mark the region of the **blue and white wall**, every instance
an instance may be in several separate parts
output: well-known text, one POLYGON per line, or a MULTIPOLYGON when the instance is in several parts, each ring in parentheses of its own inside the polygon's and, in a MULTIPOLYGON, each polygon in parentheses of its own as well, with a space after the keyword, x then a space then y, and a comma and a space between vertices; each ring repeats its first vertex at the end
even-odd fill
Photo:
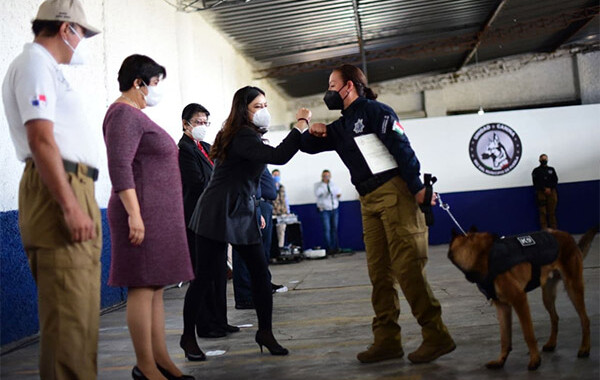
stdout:
MULTIPOLYGON (((402 123, 421 164, 422 172, 432 173, 439 179, 434 188, 451 207, 451 211, 465 229, 475 224, 480 230, 487 230, 502 234, 512 234, 539 229, 538 217, 531 177, 532 169, 539 165, 538 158, 543 152, 549 156, 549 165, 556 169, 559 179, 558 193, 559 199, 557 214, 559 228, 578 234, 599 222, 600 204, 600 104, 589 105, 503 112, 407 120, 402 123), (476 130, 487 123, 503 123, 512 128, 520 138, 522 145, 522 156, 517 166, 505 175, 493 176, 482 173, 470 161, 469 142, 476 130)), ((358 195, 351 184, 348 172, 334 151, 315 155, 299 153, 287 164, 280 167, 293 211, 299 215, 303 225, 305 247, 311 247, 323 244, 320 220, 314 203, 313 184, 319 181, 323 168, 332 171, 332 179, 342 190, 340 213, 340 240, 343 248, 364 249, 361 237, 362 231, 358 195)), ((444 210, 435 207, 435 225, 430 228, 430 244, 448 243, 454 224, 444 210)), ((275 144, 285 136, 284 131, 269 135, 270 143, 275 144)))

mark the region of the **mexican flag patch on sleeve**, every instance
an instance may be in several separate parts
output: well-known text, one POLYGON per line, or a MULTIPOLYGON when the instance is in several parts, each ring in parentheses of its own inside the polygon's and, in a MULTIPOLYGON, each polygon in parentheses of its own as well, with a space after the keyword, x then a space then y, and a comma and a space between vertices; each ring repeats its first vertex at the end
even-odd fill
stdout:
POLYGON ((400 135, 404 135, 405 132, 404 129, 399 122, 399 121, 395 120, 393 125, 392 130, 400 135))

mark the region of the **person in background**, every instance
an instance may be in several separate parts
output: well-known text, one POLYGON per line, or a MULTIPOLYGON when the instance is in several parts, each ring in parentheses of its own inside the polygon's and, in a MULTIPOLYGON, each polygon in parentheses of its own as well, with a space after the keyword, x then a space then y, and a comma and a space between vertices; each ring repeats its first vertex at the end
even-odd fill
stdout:
POLYGON ((198 305, 204 303, 207 285, 216 273, 224 272, 225 250, 228 243, 239 253, 250 273, 252 290, 252 297, 258 319, 258 330, 254 339, 262 350, 265 345, 272 355, 287 355, 288 351, 277 342, 272 331, 272 293, 260 230, 257 214, 256 195, 260 177, 266 163, 283 164, 290 160, 299 148, 301 134, 307 127, 310 111, 302 109, 297 112, 298 122, 285 139, 275 148, 264 143, 262 137, 269 129, 270 117, 264 92, 257 87, 247 86, 238 90, 234 95, 231 110, 211 149, 211 157, 215 163, 213 174, 194 211, 189 226, 197 235, 196 244, 206 248, 198 259, 199 268, 198 281, 191 282, 192 291, 187 292, 184 307, 184 329, 182 337, 182 347, 186 354, 199 349, 193 333, 193 326, 197 317, 198 305))
POLYGON ((94 194, 94 181, 98 178, 99 142, 95 141, 92 126, 88 121, 81 97, 62 74, 60 64, 79 64, 88 38, 101 32, 87 23, 83 8, 79 1, 50 0, 42 3, 32 24, 34 41, 25 45, 22 53, 16 57, 9 67, 2 86, 2 98, 12 140, 19 160, 26 162, 19 189, 19 228, 23 245, 38 292, 38 314, 40 329, 39 375, 41 379, 96 379, 100 304, 101 253, 102 243, 101 215, 94 194))
MULTIPOLYGON (((201 105, 196 103, 190 103, 182 110, 182 123, 183 135, 178 143, 179 151, 179 165, 182 181, 185 222, 187 226, 197 202, 212 174, 214 164, 209 155, 211 145, 204 140, 210 123, 208 119, 210 115, 209 111, 201 105)), ((206 305, 201 305, 196 324, 196 330, 199 337, 212 338, 226 336, 224 326, 220 326, 217 314, 226 314, 226 280, 224 276, 220 282, 211 284, 211 290, 206 305)), ((187 240, 193 268, 196 267, 195 233, 186 227, 187 240)), ((202 353, 197 356, 192 356, 192 360, 204 360, 206 356, 202 353)), ((240 331, 237 327, 231 326, 236 331, 240 331)))
MULTIPOLYGON (((269 233, 269 228, 272 228, 272 220, 268 221, 272 216, 272 207, 271 203, 276 197, 275 185, 272 177, 266 166, 261 175, 257 189, 256 199, 258 200, 257 215, 260 224, 265 226, 262 230, 262 243, 264 248, 266 244, 267 236, 272 239, 272 233, 269 233)), ((237 251, 233 250, 232 258, 233 260, 233 282, 235 305, 235 309, 254 309, 254 305, 252 301, 251 283, 248 271, 241 257, 237 251)), ((265 256, 268 264, 270 255, 265 247, 265 256)), ((270 282, 272 277, 269 270, 268 276, 270 282)))
MULTIPOLYGON (((279 169, 275 169, 271 172, 276 185, 277 194, 277 198, 273 202, 273 216, 275 217, 285 215, 290 213, 289 205, 286 192, 285 187, 281 182, 281 177, 279 169)), ((285 237, 286 223, 276 223, 277 239, 279 248, 283 248, 285 244, 285 237)))
POLYGON ((339 253, 338 230, 338 226, 339 214, 338 210, 341 193, 340 189, 331 181, 331 174, 329 170, 325 169, 321 175, 321 181, 314 184, 314 191, 316 198, 316 202, 323 226, 323 231, 325 242, 325 248, 328 254, 339 253))
POLYGON ((131 55, 124 60, 118 73, 119 88, 121 95, 107 110, 103 125, 112 190, 107 212, 111 235, 112 256, 108 285, 116 287, 124 287, 128 289, 126 318, 137 361, 131 373, 134 379, 160 379, 164 378, 193 379, 193 376, 183 375, 170 358, 166 345, 163 291, 165 286, 194 279, 187 243, 180 172, 178 168, 178 149, 169 134, 141 111, 147 106, 156 106, 162 97, 160 83, 166 76, 166 69, 147 56, 141 55, 131 55))
POLYGON ((420 325, 423 341, 419 347, 407 356, 412 363, 427 363, 454 350, 456 346, 441 318, 442 310, 439 301, 434 297, 425 275, 424 268, 427 260, 428 232, 424 216, 419 207, 425 200, 425 188, 420 179, 420 164, 395 113, 389 106, 375 101, 377 95, 368 87, 365 75, 359 68, 351 65, 342 65, 331 72, 324 101, 328 108, 341 110, 343 116, 330 124, 315 123, 310 126, 310 132, 302 135, 301 150, 310 154, 335 150, 349 169, 352 181, 360 196, 363 231, 369 275, 372 285, 372 303, 375 314, 372 325, 374 343, 365 351, 359 353, 356 358, 365 364, 404 356, 398 319, 400 310, 397 289, 393 286, 398 282, 415 318, 420 325))
POLYGON ((536 198, 538 206, 540 223, 541 229, 550 228, 557 228, 557 222, 555 212, 557 204, 557 191, 556 189, 558 181, 557 173, 553 167, 548 166, 548 156, 545 154, 541 154, 539 158, 540 165, 533 170, 532 175, 533 184, 536 192, 536 198))
MULTIPOLYGON (((267 263, 270 261, 270 254, 273 224, 272 219, 272 214, 273 208, 272 203, 276 198, 277 194, 274 179, 266 166, 260 178, 256 196, 258 203, 257 217, 262 218, 265 226, 262 230, 262 242, 267 263)), ((253 309, 254 307, 252 300, 251 285, 248 271, 243 261, 237 251, 233 249, 233 277, 235 309, 253 309)), ((271 283, 273 293, 287 291, 287 287, 271 283)), ((271 282, 272 276, 269 270, 268 277, 271 282)))

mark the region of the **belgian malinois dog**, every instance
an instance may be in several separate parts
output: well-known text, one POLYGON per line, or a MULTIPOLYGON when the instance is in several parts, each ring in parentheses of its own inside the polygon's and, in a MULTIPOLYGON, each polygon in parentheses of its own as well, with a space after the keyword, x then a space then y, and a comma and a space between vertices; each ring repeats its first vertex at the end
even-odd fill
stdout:
MULTIPOLYGON (((454 232, 449 248, 448 257, 466 276, 469 281, 477 283, 481 290, 492 299, 497 311, 501 335, 501 351, 499 359, 487 362, 486 367, 491 369, 502 368, 512 348, 511 323, 512 308, 514 308, 522 327, 524 338, 529 349, 530 359, 528 365, 528 370, 536 370, 541 362, 533 327, 526 291, 531 290, 532 279, 534 284, 542 287, 543 303, 550 315, 551 325, 551 335, 543 347, 543 351, 553 351, 557 345, 558 317, 555 307, 556 289, 558 282, 562 277, 569 297, 581 320, 582 338, 577 357, 589 357, 590 349, 590 323, 586 311, 584 299, 583 261, 598 230, 597 225, 584 234, 577 244, 574 239, 568 232, 550 229, 535 234, 545 234, 546 238, 551 240, 555 258, 535 268, 530 262, 522 262, 495 274, 491 280, 489 274, 494 271, 490 266, 492 261, 500 261, 492 256, 492 248, 499 240, 494 234, 483 232, 478 232, 473 228, 465 235, 454 232), (485 283, 487 277, 491 297, 482 290, 481 283, 485 283)), ((530 236, 525 235, 517 238, 526 242, 530 236)))

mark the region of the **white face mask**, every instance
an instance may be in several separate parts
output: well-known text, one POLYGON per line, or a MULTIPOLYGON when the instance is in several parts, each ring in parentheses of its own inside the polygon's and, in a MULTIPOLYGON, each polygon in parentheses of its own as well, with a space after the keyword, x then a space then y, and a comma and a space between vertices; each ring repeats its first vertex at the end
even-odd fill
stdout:
POLYGON ((268 108, 262 108, 253 114, 252 120, 253 124, 254 124, 262 130, 267 131, 270 124, 271 117, 267 109, 268 108))
POLYGON ((74 34, 79 38, 79 42, 76 48, 73 48, 67 40, 63 38, 63 40, 68 47, 74 52, 69 63, 71 65, 82 65, 88 63, 88 52, 86 42, 84 38, 80 36, 78 32, 70 25, 68 26, 74 34))
POLYGON ((162 89, 163 88, 157 85, 153 86, 150 86, 146 85, 146 83, 142 81, 146 87, 149 94, 145 95, 142 93, 146 102, 146 105, 150 107, 156 106, 161 100, 163 96, 162 89))
POLYGON ((201 125, 193 127, 190 123, 187 124, 191 127, 192 127, 191 133, 194 140, 199 141, 203 141, 205 137, 207 132, 207 128, 205 125, 201 125))

